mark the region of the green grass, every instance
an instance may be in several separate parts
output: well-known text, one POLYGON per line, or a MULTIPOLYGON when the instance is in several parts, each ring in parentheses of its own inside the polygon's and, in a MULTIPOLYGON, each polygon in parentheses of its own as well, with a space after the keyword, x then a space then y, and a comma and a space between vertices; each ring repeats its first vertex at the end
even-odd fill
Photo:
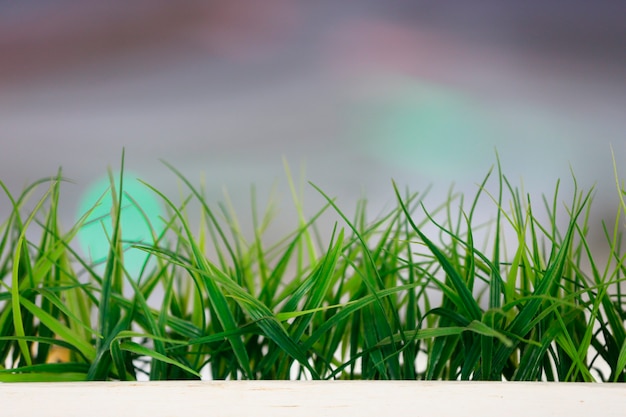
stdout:
POLYGON ((274 220, 274 209, 259 210, 254 192, 251 199, 253 233, 245 234, 230 202, 211 207, 204 191, 167 163, 172 176, 184 187, 178 202, 151 184, 143 184, 161 200, 168 213, 157 226, 144 217, 154 234, 152 245, 123 241, 120 223, 124 182, 111 179, 112 215, 92 221, 88 212, 68 230, 60 226, 58 208, 64 181, 60 172, 55 178, 37 181, 15 196, 0 182, 10 206, 2 211, 0 223, 0 381, 136 380, 205 379, 322 379, 592 381, 623 382, 626 377, 626 336, 621 285, 625 271, 621 237, 626 190, 618 184, 620 200, 613 225, 595 224, 590 217, 591 194, 577 189, 563 202, 557 182, 553 196, 532 198, 511 185, 498 164, 470 198, 452 193, 439 207, 426 207, 423 194, 404 190, 392 183, 396 203, 384 213, 371 218, 364 199, 348 210, 311 183, 326 203, 311 213, 288 176, 298 220, 284 238, 272 241, 265 237, 274 220), (104 268, 98 268, 74 248, 79 229, 93 221, 108 222, 110 250, 104 268), (591 228, 603 228, 611 257, 601 265, 586 240, 591 228), (129 245, 150 255, 139 276, 132 276, 124 266, 124 254, 129 245), (492 208, 490 223, 476 213, 487 201, 492 208), (335 217, 334 227, 321 231, 321 218, 335 217))

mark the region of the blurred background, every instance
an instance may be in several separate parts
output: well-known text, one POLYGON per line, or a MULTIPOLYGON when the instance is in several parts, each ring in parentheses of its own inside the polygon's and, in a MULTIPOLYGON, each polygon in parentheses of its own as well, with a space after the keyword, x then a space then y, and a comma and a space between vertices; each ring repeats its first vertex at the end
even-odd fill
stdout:
MULTIPOLYGON (((54 175, 59 167, 76 183, 65 186, 62 197, 65 227, 72 226, 80 199, 92 183, 106 174, 107 167, 118 168, 125 147, 127 168, 176 199, 179 191, 175 177, 158 161, 161 157, 179 169, 196 185, 203 177, 210 197, 220 201, 222 187, 227 187, 235 208, 248 218, 250 186, 256 184, 258 196, 267 197, 272 186, 287 190, 282 158, 288 161, 296 178, 304 166, 304 178, 317 184, 351 214, 355 200, 364 195, 377 208, 394 201, 391 179, 418 192, 433 184, 432 205, 441 203, 451 184, 472 195, 499 154, 505 174, 539 201, 541 192, 552 194, 557 180, 562 179, 565 201, 573 170, 581 187, 596 186, 595 217, 613 219, 617 200, 611 157, 611 145, 621 169, 626 153, 626 3, 622 1, 410 0, 250 0, 228 1, 186 0, 42 0, 0 1, 0 178, 14 194, 39 177, 54 175)), ((321 207, 321 197, 306 187, 311 212, 321 207)), ((10 208, 4 195, 0 199, 1 219, 10 208)), ((289 191, 279 192, 281 205, 290 205, 289 191)), ((276 232, 291 231, 293 223, 276 232)))

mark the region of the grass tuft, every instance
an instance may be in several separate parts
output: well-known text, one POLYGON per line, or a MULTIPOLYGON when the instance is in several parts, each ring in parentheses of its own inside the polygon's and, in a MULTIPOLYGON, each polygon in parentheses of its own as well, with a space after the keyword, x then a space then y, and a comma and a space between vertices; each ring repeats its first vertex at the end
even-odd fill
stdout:
POLYGON ((284 163, 298 221, 281 240, 266 237, 277 214, 273 202, 259 211, 255 189, 251 189, 251 236, 246 235, 228 195, 224 203, 211 208, 203 186, 196 186, 171 165, 164 163, 183 187, 178 203, 147 182, 142 184, 164 203, 166 213, 158 225, 125 190, 123 170, 118 183, 110 173, 110 194, 114 203, 110 215, 89 222, 110 223, 109 250, 103 271, 74 249, 77 232, 87 224, 91 210, 65 232, 59 224, 58 211, 63 175, 37 181, 15 196, 0 182, 10 206, 0 223, 0 381, 166 380, 171 379, 334 379, 564 381, 624 382, 626 375, 626 340, 624 302, 621 287, 626 272, 621 232, 626 211, 626 188, 617 180, 619 201, 613 225, 594 225, 590 216, 592 193, 579 190, 576 181, 569 201, 564 204, 557 181, 554 195, 535 200, 510 184, 499 164, 486 175, 471 198, 451 191, 442 205, 428 209, 424 194, 404 191, 393 182, 394 206, 372 218, 363 199, 351 213, 317 186, 310 184, 325 201, 311 216, 284 163), (154 243, 123 242, 121 196, 127 196, 142 213, 154 243), (609 249, 609 259, 601 264, 587 238, 590 228, 602 227, 609 249), (149 256, 138 276, 125 268, 124 255, 127 250, 142 250, 149 256), (486 203, 493 209, 489 217, 482 212, 486 203), (335 218, 329 229, 321 219, 335 218))

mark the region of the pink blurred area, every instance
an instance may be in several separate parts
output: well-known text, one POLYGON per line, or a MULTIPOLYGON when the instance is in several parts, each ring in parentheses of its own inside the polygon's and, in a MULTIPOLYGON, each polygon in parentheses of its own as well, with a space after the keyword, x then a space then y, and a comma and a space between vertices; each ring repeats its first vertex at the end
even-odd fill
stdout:
POLYGON ((107 165, 118 166, 122 148, 126 149, 129 167, 164 188, 176 186, 158 160, 164 157, 193 178, 208 172, 209 187, 248 188, 250 183, 269 184, 282 177, 282 156, 295 167, 307 164, 307 178, 352 202, 363 190, 374 199, 389 200, 390 177, 420 190, 432 182, 446 187, 453 182, 471 190, 495 162, 495 148, 511 178, 523 178, 530 189, 549 191, 558 178, 568 178, 571 166, 583 184, 599 183, 604 196, 612 195, 611 145, 620 162, 626 155, 626 52, 623 2, 544 1, 530 2, 483 0, 467 1, 352 0, 338 1, 262 0, 218 1, 114 0, 110 1, 33 0, 0 3, 0 177, 14 190, 63 166, 67 176, 78 182, 68 193, 75 200, 88 183, 104 173, 107 165))
POLYGON ((174 2, 161 0, 138 0, 97 2, 88 0, 79 2, 48 2, 41 5, 24 6, 9 16, 0 17, 0 54, 3 58, 0 68, 0 83, 25 82, 31 77, 44 76, 74 68, 87 68, 135 53, 156 52, 176 48, 233 60, 261 59, 269 55, 284 42, 297 24, 297 8, 291 0, 269 0, 261 2, 250 0, 231 2, 184 0, 174 2))

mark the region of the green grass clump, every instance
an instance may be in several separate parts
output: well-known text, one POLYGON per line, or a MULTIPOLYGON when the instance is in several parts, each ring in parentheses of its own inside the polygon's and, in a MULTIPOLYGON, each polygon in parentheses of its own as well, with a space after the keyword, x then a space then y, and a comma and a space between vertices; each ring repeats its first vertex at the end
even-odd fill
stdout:
POLYGON ((120 225, 124 179, 110 181, 114 204, 109 217, 92 220, 88 212, 68 231, 60 227, 58 213, 62 176, 36 182, 15 197, 1 184, 10 205, 0 222, 0 381, 134 380, 139 379, 316 379, 625 381, 626 337, 623 323, 624 303, 620 287, 624 272, 620 230, 625 203, 617 208, 614 228, 605 230, 611 258, 600 266, 588 245, 590 194, 575 189, 562 223, 558 183, 553 198, 542 198, 539 208, 512 186, 500 170, 487 176, 472 199, 453 194, 437 208, 429 211, 423 203, 423 194, 402 191, 394 184, 396 204, 382 215, 370 220, 364 199, 350 215, 321 190, 314 186, 327 203, 311 215, 307 214, 291 182, 298 220, 292 232, 277 242, 268 243, 265 235, 273 220, 273 210, 260 212, 252 200, 252 237, 246 237, 230 204, 210 208, 203 188, 195 186, 176 169, 166 164, 185 190, 177 203, 150 184, 144 184, 161 199, 168 213, 159 225, 151 225, 155 244, 123 241, 120 225), (80 228, 93 221, 113 224, 106 264, 99 268, 76 250, 73 243, 80 228), (150 255, 139 276, 132 276, 124 266, 125 250, 141 250, 150 255), (480 199, 492 202, 492 221, 484 225, 476 214, 480 199), (320 218, 334 215, 337 220, 332 230, 319 230, 320 218), (43 196, 34 203, 30 199, 44 188, 43 196), (487 191, 494 178, 496 192, 487 191))

